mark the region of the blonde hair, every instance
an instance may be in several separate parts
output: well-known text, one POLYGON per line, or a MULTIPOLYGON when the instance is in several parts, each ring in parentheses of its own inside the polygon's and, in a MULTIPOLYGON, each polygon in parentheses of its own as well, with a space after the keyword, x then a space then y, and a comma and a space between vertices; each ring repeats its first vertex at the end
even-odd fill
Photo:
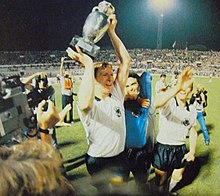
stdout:
POLYGON ((196 87, 196 90, 204 90, 204 88, 199 82, 196 87))
POLYGON ((94 68, 94 75, 96 79, 96 77, 99 69, 107 68, 105 67, 110 66, 112 69, 112 63, 108 62, 95 62, 93 66, 94 66, 95 70, 94 68))
POLYGON ((1 184, 0 189, 0 195, 75 195, 75 191, 71 185, 67 180, 61 173, 62 160, 60 154, 50 145, 44 142, 31 141, 14 146, 10 148, 0 148, 0 169, 1 167, 0 180, 1 184))

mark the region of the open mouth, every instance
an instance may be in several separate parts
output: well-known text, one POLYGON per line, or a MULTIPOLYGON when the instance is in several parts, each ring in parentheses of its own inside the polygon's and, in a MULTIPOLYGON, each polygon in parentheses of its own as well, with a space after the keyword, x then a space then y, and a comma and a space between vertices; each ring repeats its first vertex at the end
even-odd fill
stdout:
POLYGON ((134 93, 137 93, 137 89, 131 91, 134 93))
POLYGON ((106 86, 111 87, 113 85, 111 84, 106 84, 106 86))

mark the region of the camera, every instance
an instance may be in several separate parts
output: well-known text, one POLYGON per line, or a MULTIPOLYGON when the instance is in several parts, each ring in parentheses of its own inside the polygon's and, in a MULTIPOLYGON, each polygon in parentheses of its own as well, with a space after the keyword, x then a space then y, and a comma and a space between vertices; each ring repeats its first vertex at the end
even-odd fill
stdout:
POLYGON ((20 76, 16 75, 4 78, 0 78, 0 145, 6 145, 12 143, 14 142, 12 141, 19 141, 19 139, 21 139, 22 134, 22 130, 28 130, 35 127, 36 125, 36 121, 32 112, 29 107, 29 106, 26 94, 22 91, 24 91, 21 81, 20 83, 20 76))
MULTIPOLYGON (((39 75, 36 81, 36 87, 27 94, 27 98, 29 107, 34 109, 34 108, 38 106, 39 103, 43 100, 49 100, 53 99, 55 92, 54 88, 52 86, 48 86, 48 80, 47 75, 41 76, 39 75), (42 80, 43 88, 40 88, 39 85, 42 80)), ((47 103, 46 103, 43 109, 43 111, 46 111, 47 109, 47 103)))
POLYGON ((200 98, 201 93, 199 92, 197 92, 195 96, 196 96, 197 99, 201 99, 200 98))

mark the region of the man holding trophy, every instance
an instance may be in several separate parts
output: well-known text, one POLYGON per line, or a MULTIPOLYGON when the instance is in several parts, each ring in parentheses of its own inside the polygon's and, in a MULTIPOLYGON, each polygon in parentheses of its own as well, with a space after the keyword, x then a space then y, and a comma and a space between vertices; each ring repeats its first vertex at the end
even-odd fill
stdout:
MULTIPOLYGON (((125 126, 125 118, 123 102, 124 102, 124 92, 129 72, 130 62, 130 57, 125 47, 115 31, 117 20, 115 15, 112 13, 107 17, 108 26, 107 31, 120 62, 115 80, 114 81, 112 65, 107 62, 98 62, 94 63, 90 53, 84 54, 86 53, 86 49, 76 44, 76 51, 72 50, 69 46, 67 51, 69 57, 80 62, 85 69, 78 93, 78 109, 80 117, 86 133, 88 144, 88 151, 86 157, 86 163, 87 169, 92 178, 93 185, 97 188, 100 194, 107 194, 111 193, 115 186, 126 181, 125 176, 128 168, 128 164, 125 152, 124 153, 126 131, 125 126)), ((104 10, 105 5, 109 5, 107 1, 102 1, 99 6, 104 10)), ((92 27, 97 23, 93 24, 87 25, 92 27)), ((103 30, 101 26, 97 29, 103 30)), ((96 32, 98 37, 100 32, 96 32)))

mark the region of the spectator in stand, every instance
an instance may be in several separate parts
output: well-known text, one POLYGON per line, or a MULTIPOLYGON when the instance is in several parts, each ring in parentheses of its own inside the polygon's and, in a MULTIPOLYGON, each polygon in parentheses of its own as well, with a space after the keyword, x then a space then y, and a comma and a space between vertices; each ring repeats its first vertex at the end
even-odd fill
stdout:
POLYGON ((125 174, 127 173, 128 165, 126 154, 124 150, 125 146, 126 126, 125 128, 124 99, 124 92, 129 72, 130 62, 130 57, 125 47, 115 32, 117 21, 115 15, 109 15, 110 23, 108 30, 108 34, 110 38, 116 53, 120 61, 119 68, 115 79, 114 81, 112 65, 107 62, 101 62, 93 63, 93 60, 87 55, 82 52, 78 46, 76 46, 77 53, 70 48, 66 49, 69 57, 80 62, 85 68, 83 77, 78 92, 78 105, 80 117, 86 132, 89 147, 86 157, 86 163, 87 169, 92 178, 93 185, 97 188, 100 194, 108 194, 113 192, 116 184, 121 183, 123 184, 125 180, 125 174), (97 182, 97 177, 101 175, 103 178, 97 182), (105 171, 108 171, 108 175, 104 175, 105 171))
POLYGON ((205 146, 206 145, 208 146, 210 142, 210 138, 208 132, 205 120, 206 113, 204 109, 206 106, 207 108, 207 92, 201 84, 198 84, 197 86, 196 93, 193 93, 191 98, 190 100, 190 104, 192 104, 196 107, 197 113, 197 119, 198 121, 204 137, 205 146))

